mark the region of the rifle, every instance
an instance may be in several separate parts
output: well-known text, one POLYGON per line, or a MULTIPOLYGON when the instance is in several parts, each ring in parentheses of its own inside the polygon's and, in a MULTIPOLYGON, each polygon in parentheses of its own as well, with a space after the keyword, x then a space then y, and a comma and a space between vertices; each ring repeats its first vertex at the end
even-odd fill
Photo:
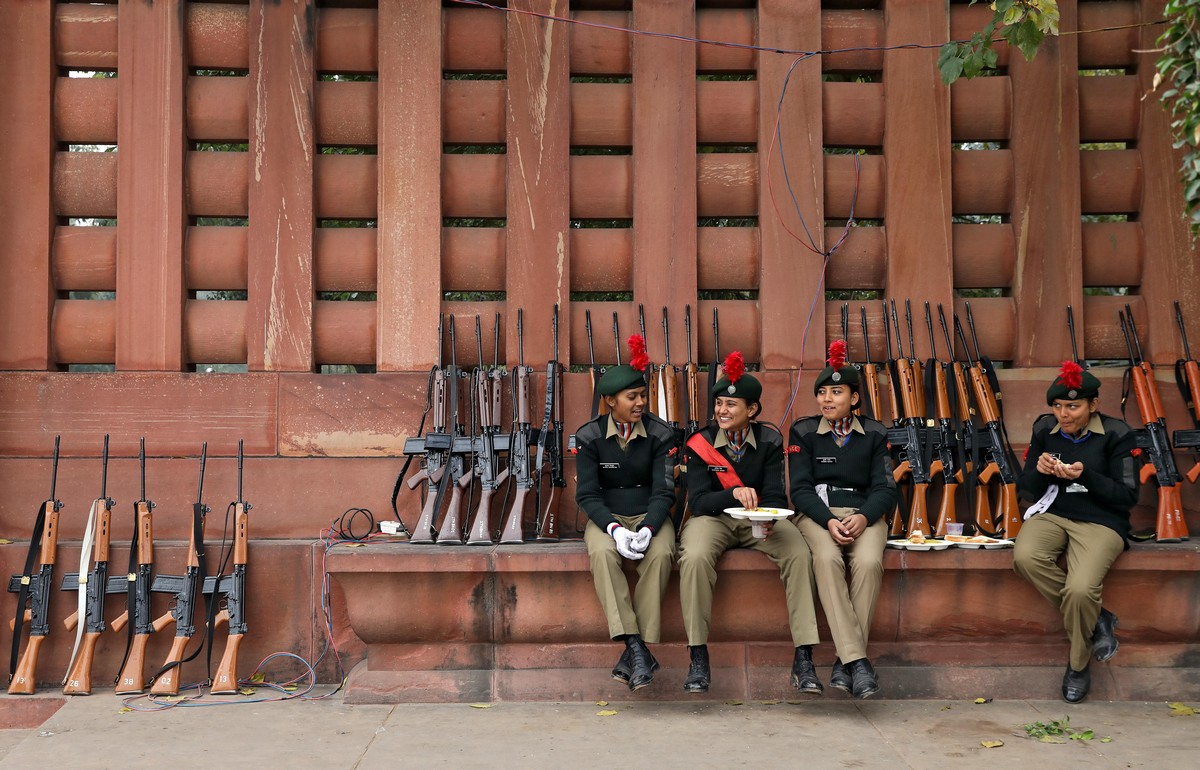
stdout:
MULTIPOLYGON (((590 308, 585 313, 585 324, 588 342, 590 366, 590 374, 592 390, 592 400, 591 417, 594 418, 608 412, 607 403, 600 396, 598 388, 600 380, 607 371, 606 367, 597 364, 595 359, 593 343, 593 334, 590 313, 590 308)), ((619 343, 618 345, 618 358, 619 356, 619 343)), ((614 314, 614 324, 616 318, 614 314)))
MULTIPOLYGON (((466 453, 451 451, 449 465, 449 485, 451 489, 451 496, 437 536, 437 543, 441 545, 462 545, 461 516, 463 492, 474 478, 474 474, 466 469, 466 453)), ((474 413, 469 407, 464 410, 461 402, 465 391, 469 402, 471 389, 459 387, 459 380, 468 375, 456 365, 456 351, 455 319, 452 313, 449 318, 449 329, 451 364, 446 374, 449 384, 450 419, 448 424, 453 426, 454 443, 460 443, 459 439, 468 436, 462 421, 463 413, 474 413)))
POLYGON ((708 387, 707 394, 706 424, 714 420, 715 398, 712 394, 717 382, 723 375, 723 360, 720 355, 718 311, 714 306, 712 323, 714 343, 714 357, 709 369, 708 387))
POLYGON ((76 641, 63 683, 63 693, 67 695, 87 695, 91 693, 91 674, 96 644, 106 627, 103 616, 104 604, 107 593, 125 593, 127 580, 122 576, 115 576, 110 580, 107 574, 111 515, 114 502, 106 493, 109 436, 105 434, 102 461, 102 485, 100 497, 92 502, 81 550, 79 572, 64 575, 61 591, 76 591, 78 598, 78 608, 63 622, 67 631, 76 630, 76 641))
MULTIPOLYGON (((498 470, 498 438, 507 440, 508 436, 498 437, 500 412, 501 381, 503 374, 498 362, 500 316, 497 312, 494 327, 494 353, 493 364, 484 376, 480 376, 475 383, 477 405, 480 429, 479 445, 475 467, 480 477, 480 499, 474 515, 474 523, 470 530, 468 545, 489 545, 493 543, 490 525, 490 502, 496 491, 508 476, 509 469, 498 470)), ((482 363, 482 349, 477 318, 477 337, 480 359, 482 363)))
POLYGON ((864 386, 862 412, 866 415, 882 422, 883 418, 883 413, 878 369, 876 364, 871 361, 866 308, 864 304, 860 308, 860 314, 864 345, 864 362, 861 368, 864 376, 864 386))
POLYGON ((619 328, 618 313, 613 311, 613 322, 612 327, 613 329, 616 360, 617 365, 621 366, 621 344, 619 328))
POLYGON ((18 593, 15 616, 11 625, 12 635, 8 694, 33 694, 36 688, 36 668, 41 646, 49 630, 49 609, 58 533, 58 512, 64 505, 55 496, 60 443, 60 436, 56 435, 53 455, 51 495, 38 509, 24 568, 22 574, 11 576, 8 589, 10 593, 18 593), (19 655, 23 624, 28 620, 30 625, 28 641, 24 653, 19 655), (35 555, 39 564, 36 575, 33 570, 35 555))
POLYGON ((924 308, 925 320, 930 342, 931 358, 925 363, 925 391, 932 403, 927 405, 927 415, 930 411, 936 419, 937 431, 933 445, 934 458, 930 465, 931 476, 941 470, 942 486, 942 496, 933 531, 936 537, 945 536, 947 524, 957 521, 955 507, 956 490, 962 479, 962 450, 957 441, 954 425, 955 409, 953 405, 955 391, 950 391, 947 384, 947 373, 952 364, 942 362, 937 358, 936 343, 929 303, 925 301, 924 308))
POLYGON ((664 305, 662 323, 664 335, 664 362, 658 368, 660 384, 658 398, 663 411, 661 415, 676 432, 677 438, 680 438, 681 414, 678 383, 678 368, 671 364, 669 350, 669 330, 668 309, 664 305))
MULTIPOLYGON (((925 427, 924 406, 917 381, 918 373, 910 360, 901 357, 895 360, 897 378, 893 390, 899 391, 904 416, 895 427, 888 429, 888 441, 893 448, 900 450, 899 461, 893 473, 897 483, 906 475, 911 477, 912 489, 909 501, 909 513, 904 532, 911 533, 919 531, 926 535, 930 534, 927 507, 927 494, 931 476, 935 470, 932 465, 932 452, 928 431, 925 427)), ((898 350, 903 350, 895 304, 893 300, 892 310, 898 350)))
MULTIPOLYGON (((954 385, 953 405, 957 410, 959 425, 956 436, 958 448, 957 457, 958 478, 960 482, 967 478, 966 474, 972 472, 978 461, 977 454, 969 460, 965 451, 971 446, 976 431, 975 422, 975 410, 970 401, 967 375, 963 364, 954 357, 954 342, 948 327, 942 304, 937 306, 940 323, 948 352, 947 372, 954 385)), ((965 484, 967 510, 975 511, 975 483, 965 484)), ((957 331, 961 337, 961 330, 955 318, 957 331)), ((994 529, 989 523, 986 531, 990 532, 994 529)), ((961 343, 965 351, 965 336, 961 343)))
MULTIPOLYGON (((889 319, 888 300, 884 299, 883 304, 883 311, 882 315, 886 354, 884 366, 888 376, 888 392, 890 411, 892 418, 893 426, 899 426, 903 420, 903 415, 899 393, 900 386, 899 359, 903 357, 903 350, 900 346, 897 351, 898 356, 893 355, 889 319)), ((905 521, 904 516, 901 512, 902 497, 892 511, 889 526, 889 537, 901 537, 904 533, 905 521)), ((899 335, 896 342, 899 346, 899 335)))
POLYGON ((413 543, 432 543, 434 539, 434 522, 442 501, 448 481, 445 471, 449 463, 454 438, 446 430, 447 373, 443 367, 443 318, 439 314, 438 337, 439 345, 438 362, 432 373, 430 396, 432 415, 432 427, 425 437, 405 446, 405 454, 423 453, 423 468, 406 482, 409 489, 414 489, 423 479, 426 483, 426 500, 409 539, 413 543))
MULTIPOLYGON (((968 365, 968 374, 976 404, 984 424, 983 428, 971 437, 973 454, 978 451, 980 459, 973 466, 977 486, 975 528, 986 535, 991 535, 990 528, 998 526, 1004 537, 1011 539, 1017 536, 1023 521, 1017 502, 1016 481, 1020 466, 1010 446, 1002 420, 998 382, 990 361, 981 355, 969 302, 966 306, 968 322, 976 355, 974 362, 964 344, 968 365), (996 515, 991 514, 988 487, 992 479, 998 476, 1000 484, 996 515)), ((955 325, 961 334, 961 328, 956 315, 955 325)))
POLYGON ((563 463, 562 379, 563 372, 561 363, 557 360, 559 355, 559 306, 555 302, 552 319, 553 339, 553 357, 547 364, 543 420, 538 439, 535 465, 539 475, 537 510, 542 512, 536 527, 538 541, 555 541, 559 540, 556 515, 557 489, 566 487, 563 463), (550 488, 547 502, 543 509, 540 503, 540 477, 543 467, 547 467, 550 477, 550 488))
POLYGON ((685 334, 687 342, 687 359, 683 368, 684 388, 684 408, 687 418, 686 438, 700 430, 701 405, 698 380, 699 374, 698 366, 693 360, 690 309, 689 303, 685 307, 685 334))
POLYGON ((1175 301, 1174 306, 1177 323, 1180 331, 1185 357, 1176 361, 1175 374, 1177 385, 1191 415, 1195 430, 1176 430, 1173 435, 1173 442, 1176 448, 1192 448, 1196 451, 1197 461, 1185 475, 1189 482, 1195 483, 1200 475, 1200 363, 1191 357, 1184 321, 1179 302, 1175 301))
POLYGON ((1142 449, 1145 460, 1140 473, 1142 484, 1154 478, 1158 487, 1158 505, 1156 517, 1155 538, 1157 542, 1178 542, 1189 538, 1189 532, 1183 519, 1179 485, 1182 479, 1176 468, 1160 401, 1158 400, 1151 367, 1143 358, 1130 307, 1126 304, 1124 313, 1118 312, 1120 325, 1129 354, 1130 366, 1126 373, 1127 385, 1123 389, 1121 402, 1123 415, 1130 385, 1134 393, 1141 419, 1146 429, 1137 432, 1137 445, 1142 449))
POLYGON ((222 623, 228 624, 228 640, 210 688, 211 694, 232 694, 238 692, 239 682, 237 675, 239 647, 248 629, 245 617, 246 584, 248 555, 248 512, 253 506, 243 498, 242 490, 243 468, 243 442, 239 439, 238 458, 238 499, 229 505, 233 509, 234 519, 233 568, 230 576, 215 576, 204 579, 204 592, 215 597, 217 592, 221 593, 224 606, 216 615, 210 624, 210 633, 222 623))
POLYGON ((198 590, 205 577, 206 569, 203 539, 207 512, 211 509, 203 502, 203 486, 207 447, 207 442, 203 442, 199 470, 198 490, 192 513, 192 524, 189 541, 184 575, 156 575, 151 590, 173 595, 173 607, 159 619, 164 625, 175 622, 175 636, 170 650, 162 666, 150 678, 152 684, 151 693, 155 695, 176 695, 179 690, 179 674, 182 664, 195 658, 203 646, 203 641, 185 662, 183 655, 195 631, 194 614, 198 590))
POLYGON ((524 542, 524 531, 523 524, 525 500, 530 490, 535 487, 529 456, 529 447, 531 440, 530 408, 529 401, 530 393, 529 378, 533 371, 532 367, 525 366, 523 355, 523 309, 518 309, 517 323, 518 337, 518 364, 514 372, 512 381, 513 413, 513 429, 509 443, 509 476, 516 489, 513 503, 506 517, 500 540, 501 544, 519 544, 524 542))
MULTIPOLYGON (((648 412, 665 419, 665 404, 661 400, 663 396, 660 384, 658 367, 651 362, 647 366, 646 370, 647 384, 647 399, 646 404, 648 412)), ((644 317, 643 305, 639 303, 638 309, 640 333, 646 346, 647 354, 649 349, 644 317)))
POLYGON ((118 694, 141 693, 144 689, 144 662, 146 646, 152 633, 162 629, 168 623, 162 618, 151 621, 151 574, 153 567, 152 512, 155 504, 146 498, 144 437, 140 441, 139 457, 141 472, 141 497, 134 505, 134 533, 130 548, 130 557, 127 581, 127 610, 110 624, 116 633, 129 624, 126 650, 114 692, 118 694))

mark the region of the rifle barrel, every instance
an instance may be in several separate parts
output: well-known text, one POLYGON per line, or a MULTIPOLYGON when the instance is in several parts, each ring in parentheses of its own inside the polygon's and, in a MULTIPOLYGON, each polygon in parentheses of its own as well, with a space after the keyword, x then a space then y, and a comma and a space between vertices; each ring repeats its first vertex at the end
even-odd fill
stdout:
POLYGON ((613 314, 613 327, 616 362, 619 367, 622 364, 621 359, 621 344, 619 328, 619 320, 618 313, 614 311, 613 314))
POLYGON ((1180 330, 1181 338, 1184 351, 1184 358, 1189 361, 1192 360, 1184 322, 1179 301, 1175 299, 1174 304, 1175 317, 1180 330))
POLYGON ((1077 364, 1082 365, 1082 361, 1079 356, 1078 352, 1073 312, 1072 306, 1068 304, 1066 309, 1067 311, 1067 321, 1072 349, 1073 360, 1077 364))

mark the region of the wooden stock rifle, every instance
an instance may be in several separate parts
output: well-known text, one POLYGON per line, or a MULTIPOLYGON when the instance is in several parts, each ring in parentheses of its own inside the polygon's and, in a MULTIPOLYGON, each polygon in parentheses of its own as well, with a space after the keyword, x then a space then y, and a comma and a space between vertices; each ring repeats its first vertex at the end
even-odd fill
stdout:
MULTIPOLYGON (((592 404, 590 414, 592 418, 608 413, 607 403, 599 395, 599 382, 606 372, 608 368, 597 363, 595 358, 593 342, 593 334, 590 310, 585 310, 585 324, 588 342, 590 370, 590 378, 592 390, 592 404)), ((614 328, 616 323, 616 317, 614 313, 614 328)), ((619 339, 617 356, 619 360, 619 339)))
POLYGON ((533 369, 524 365, 523 350, 523 309, 518 309, 517 323, 518 337, 518 365, 513 371, 511 382, 513 405, 513 430, 510 438, 508 466, 510 481, 515 487, 513 503, 506 517, 500 539, 501 544, 519 544, 524 542, 524 517, 525 499, 537 483, 532 471, 529 452, 531 442, 530 393, 529 379, 533 369))
POLYGON ((566 487, 563 460, 562 380, 563 374, 562 364, 558 361, 559 353, 559 306, 555 302, 552 319, 553 357, 547 362, 544 406, 542 426, 539 432, 534 466, 538 477, 537 493, 538 503, 536 510, 541 513, 536 525, 536 540, 541 541, 559 541, 557 518, 557 490, 566 487), (541 491, 540 478, 544 468, 549 474, 549 494, 544 508, 540 500, 541 491))
POLYGON ((860 394, 861 400, 860 412, 883 423, 884 417, 880 386, 878 365, 871 360, 867 316, 865 305, 860 305, 860 315, 864 346, 864 362, 861 368, 863 376, 863 388, 860 394))
MULTIPOLYGON (((951 397, 951 406, 959 424, 956 430, 956 477, 960 483, 971 479, 979 458, 968 453, 976 432, 975 415, 976 411, 971 401, 970 390, 966 368, 955 356, 954 340, 949 329, 943 307, 939 302, 937 307, 940 323, 946 343, 949 359, 946 365, 947 390, 951 397)), ((968 511, 975 512, 976 482, 963 484, 968 511)), ((989 521, 986 532, 994 532, 994 526, 989 521)), ((965 351, 965 336, 961 343, 965 351)), ((961 336, 961 328, 956 329, 961 336)))
MULTIPOLYGON (((978 461, 973 463, 976 488, 975 529, 985 535, 1000 535, 1010 539, 1016 537, 1023 522, 1017 501, 1016 482, 1020 467, 1008 441, 1001 415, 999 385, 991 361, 983 356, 980 350, 969 303, 965 304, 967 316, 976 355, 973 361, 963 341, 968 363, 967 373, 978 412, 984 424, 978 432, 971 437, 973 457, 978 453, 978 461), (989 491, 991 481, 997 478, 1000 484, 996 509, 992 512, 989 491)), ((961 334, 961 325, 955 316, 955 325, 961 334)))
POLYGON ((1143 358, 1130 306, 1126 304, 1124 313, 1118 312, 1119 321, 1129 354, 1130 366, 1126 373, 1127 385, 1123 390, 1121 400, 1123 416, 1130 387, 1134 393, 1144 430, 1137 431, 1137 446, 1141 449, 1144 462, 1140 472, 1141 483, 1147 483, 1152 477, 1158 486, 1158 503, 1154 538, 1158 542, 1178 542, 1189 538, 1188 529, 1183 517, 1180 490, 1181 477, 1176 468, 1161 402, 1150 365, 1143 358))
POLYGON ((723 375, 723 360, 720 354, 719 337, 719 324, 717 307, 713 307, 713 326, 714 357, 709 367, 708 387, 706 391, 705 400, 707 406, 705 411, 706 417, 706 424, 714 419, 715 398, 712 394, 717 382, 723 375))
POLYGON ((152 510, 156 505, 145 496, 145 460, 144 437, 140 442, 139 456, 141 472, 141 497, 134 505, 134 533, 130 548, 130 564, 127 579, 127 610, 110 624, 115 633, 128 626, 127 646, 120 670, 115 682, 115 695, 141 693, 145 689, 144 666, 146 647, 151 634, 164 628, 170 620, 151 618, 151 591, 153 560, 152 510))
POLYGON ((926 405, 927 413, 936 419, 936 427, 928 426, 933 420, 927 420, 927 426, 931 432, 933 459, 930 465, 931 482, 940 478, 941 496, 937 514, 933 526, 934 537, 943 537, 947 530, 947 524, 957 522, 955 498, 958 486, 962 479, 962 453, 955 426, 955 392, 948 389, 947 378, 951 364, 941 362, 937 356, 936 342, 929 302, 924 303, 925 320, 929 336, 931 356, 925 363, 925 392, 929 401, 926 405))
MULTIPOLYGON (((470 450, 466 452, 451 450, 448 469, 449 473, 448 485, 451 491, 450 499, 437 536, 437 545, 461 545, 463 541, 462 520, 463 494, 474 478, 474 452, 470 450), (470 456, 471 470, 466 466, 470 456)), ((446 375, 449 387, 448 402, 450 413, 449 425, 453 426, 453 437, 452 446, 462 444, 462 438, 470 438, 463 421, 464 415, 472 415, 473 411, 469 405, 471 398, 471 387, 463 385, 461 381, 470 376, 457 365, 456 352, 455 317, 452 313, 449 317, 449 330, 451 363, 446 375), (469 404, 466 409, 463 404, 464 395, 469 404)), ((473 441, 467 444, 473 449, 473 441)))
MULTIPOLYGON (((899 363, 903 356, 903 350, 900 346, 893 356, 889 318, 888 300, 884 300, 882 316, 886 355, 884 366, 887 376, 887 394, 893 426, 900 426, 904 418, 900 396, 900 386, 899 363)), ((905 528, 905 517, 901 510, 904 496, 901 496, 891 514, 889 525, 889 537, 903 537, 905 528)), ((893 457, 898 467, 899 461, 889 439, 889 448, 893 450, 893 457)), ((897 328, 897 343, 899 346, 899 336, 897 328)), ((893 470, 894 478, 899 479, 893 470)))
POLYGON ((421 482, 425 482, 425 501, 416 524, 413 528, 410 538, 411 543, 425 544, 434 542, 434 523, 446 490, 448 476, 445 472, 448 467, 454 438, 447 430, 447 373, 443 367, 443 317, 439 314, 438 335, 438 363, 431 372, 428 409, 432 414, 432 424, 430 430, 424 437, 406 441, 404 452, 410 455, 419 454, 423 456, 422 469, 406 481, 408 489, 415 489, 421 482))
POLYGON ((1200 475, 1200 363, 1191 357, 1184 321, 1179 302, 1175 300, 1174 309, 1184 351, 1184 357, 1176 361, 1175 372, 1177 386, 1186 405, 1194 425, 1194 429, 1186 430, 1176 430, 1173 435, 1173 443, 1176 448, 1192 448, 1197 460, 1184 477, 1191 483, 1195 483, 1200 475))
POLYGON ((237 498, 229 507, 233 513, 234 539, 232 551, 233 568, 230 576, 219 575, 204 579, 204 593, 213 595, 214 599, 224 605, 210 623, 210 635, 222 622, 228 625, 228 639, 210 687, 211 694, 233 694, 239 691, 239 680, 237 674, 239 648, 248 630, 246 619, 246 585, 248 558, 248 511, 253 507, 244 499, 242 490, 243 468, 243 442, 239 439, 237 498))
MULTIPOLYGON (((911 534, 918 531, 927 536, 931 534, 927 508, 927 495, 931 474, 941 470, 940 462, 936 470, 933 466, 930 431, 925 426, 924 406, 918 381, 919 373, 914 361, 904 358, 896 307, 893 300, 892 309, 897 348, 902 354, 895 361, 897 379, 893 387, 898 393, 904 416, 895 427, 888 429, 888 441, 892 448, 899 451, 898 462, 893 472, 894 478, 898 483, 906 476, 910 476, 912 484, 907 521, 901 534, 911 534)), ((910 328, 910 347, 912 346, 910 328)))
MULTIPOLYGON (((480 499, 475 512, 467 543, 471 545, 493 545, 493 538, 490 526, 490 510, 491 500, 496 491, 509 475, 508 469, 499 470, 499 440, 503 438, 506 449, 508 436, 499 436, 501 387, 504 374, 498 363, 500 316, 497 312, 494 325, 494 350, 493 365, 475 381, 476 397, 480 431, 475 468, 480 478, 480 499)), ((481 340, 478 354, 482 362, 481 340)), ((479 340, 479 328, 477 319, 477 340, 479 340)))
POLYGON ((683 386, 684 406, 687 421, 684 441, 701 428, 702 404, 699 392, 699 366, 693 359, 690 304, 686 304, 685 309, 685 331, 687 359, 683 368, 684 388, 683 386))
POLYGON ((11 622, 12 636, 8 694, 33 694, 36 689, 36 668, 41 646, 49 631, 49 612, 58 534, 58 513, 64 504, 56 498, 56 481, 61 437, 56 435, 53 455, 51 495, 38 509, 23 572, 10 578, 9 592, 18 594, 14 618, 11 622), (30 626, 28 641, 22 655, 20 649, 23 626, 27 620, 30 626), (39 568, 34 571, 35 557, 39 568))
POLYGON ((151 591, 173 595, 172 608, 158 620, 165 624, 175 623, 175 636, 170 650, 162 666, 150 678, 152 695, 176 695, 179 690, 182 663, 193 660, 204 646, 204 640, 185 661, 184 654, 195 632, 194 616, 197 598, 207 572, 204 549, 204 536, 206 516, 210 509, 203 501, 203 487, 207 447, 207 442, 202 442, 197 497, 193 505, 184 575, 156 574, 151 591))
MULTIPOLYGON (((647 365, 645 372, 647 387, 646 411, 666 420, 666 408, 659 375, 659 367, 650 361, 647 365)), ((646 347, 647 358, 649 355, 649 342, 646 332, 643 305, 639 303, 638 310, 640 332, 646 347)))
POLYGON ((64 620, 66 631, 76 630, 76 640, 63 682, 63 693, 67 695, 89 695, 92 689, 91 674, 96 644, 106 627, 104 619, 104 602, 109 593, 125 593, 127 581, 124 576, 108 576, 108 563, 111 517, 114 501, 106 495, 109 437, 105 434, 102 461, 102 485, 100 497, 93 501, 81 546, 79 572, 64 574, 61 590, 76 592, 78 599, 77 610, 64 620))

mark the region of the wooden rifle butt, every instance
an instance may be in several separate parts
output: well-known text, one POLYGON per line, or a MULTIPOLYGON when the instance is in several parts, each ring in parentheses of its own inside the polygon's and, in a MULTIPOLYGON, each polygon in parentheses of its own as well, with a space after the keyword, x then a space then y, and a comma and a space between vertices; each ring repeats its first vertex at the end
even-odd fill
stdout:
POLYGON ((474 514, 473 523, 470 528, 467 545, 492 545, 493 543, 490 527, 490 504, 495 490, 482 489, 479 503, 474 514))
POLYGON ((1000 489, 999 505, 1002 518, 1002 534, 1006 539, 1015 539, 1023 523, 1023 518, 1019 509, 1015 484, 1003 484, 1000 489))
POLYGON ((555 542, 559 541, 557 518, 557 496, 555 487, 551 487, 548 502, 538 522, 536 539, 541 542, 555 542))
POLYGON ((997 537, 999 533, 992 513, 989 492, 989 482, 992 476, 998 472, 998 467, 993 463, 989 463, 977 477, 975 495, 975 503, 973 525, 977 534, 992 537, 997 537))
POLYGON ((940 538, 945 536, 948 524, 957 522, 956 505, 957 483, 943 483, 942 490, 936 521, 933 532, 934 536, 940 538))
POLYGON ((928 518, 927 501, 928 483, 914 483, 911 500, 906 534, 910 535, 919 530, 924 536, 930 536, 930 530, 928 518))
POLYGON ((140 694, 145 690, 144 673, 144 666, 146 646, 150 636, 149 634, 134 634, 129 656, 117 679, 114 692, 119 695, 124 694, 140 694))
POLYGON ((33 694, 36 690, 36 668, 41 646, 45 639, 45 635, 34 635, 30 634, 27 644, 9 684, 8 694, 33 694))
POLYGON ((507 516, 500 540, 500 544, 520 544, 524 542, 524 529, 523 524, 525 499, 529 489, 528 487, 518 487, 515 493, 513 504, 507 516))
POLYGON ((896 504, 892 512, 889 527, 889 538, 900 538, 904 536, 904 516, 900 508, 900 504, 896 504))
POLYGON ((228 636, 227 643, 210 688, 211 694, 234 694, 238 692, 239 684, 236 672, 239 646, 244 634, 237 634, 228 636))
POLYGON ((471 480, 471 473, 463 473, 453 488, 447 510, 437 537, 437 545, 462 545, 461 513, 463 489, 471 480))
POLYGON ((187 644, 191 641, 189 636, 176 636, 173 641, 171 649, 163 665, 177 664, 166 670, 154 680, 150 692, 155 695, 176 695, 179 691, 179 677, 182 665, 177 662, 182 660, 187 644))
POLYGON ((1189 532, 1181 510, 1180 490, 1178 485, 1172 485, 1168 487, 1159 487, 1158 492, 1159 501, 1156 517, 1156 542, 1178 542, 1189 539, 1189 532))
POLYGON ((435 508, 438 498, 435 487, 430 486, 427 491, 426 500, 419 517, 410 535, 409 543, 434 543, 434 538, 433 522, 436 514, 435 508))
POLYGON ((67 673, 63 683, 63 695, 90 695, 92 690, 91 675, 94 659, 95 648, 101 632, 86 632, 83 638, 79 652, 73 664, 67 673))

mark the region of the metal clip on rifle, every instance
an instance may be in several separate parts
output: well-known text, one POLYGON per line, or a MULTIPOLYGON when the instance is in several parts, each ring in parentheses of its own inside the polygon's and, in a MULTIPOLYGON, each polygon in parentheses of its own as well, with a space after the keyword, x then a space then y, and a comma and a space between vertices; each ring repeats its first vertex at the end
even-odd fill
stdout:
POLYGON ((211 684, 210 693, 215 694, 232 694, 238 692, 239 682, 237 674, 239 648, 248 630, 246 619, 246 585, 248 558, 248 512, 253 506, 242 497, 243 442, 239 439, 237 498, 230 506, 233 510, 234 520, 233 569, 231 575, 205 578, 205 593, 221 593, 224 607, 212 620, 210 632, 222 623, 228 624, 228 637, 224 651, 211 684))
MULTIPOLYGON (((1178 542, 1189 538, 1189 532, 1183 517, 1179 483, 1183 480, 1176 469, 1161 404, 1157 398, 1152 369, 1142 356, 1130 306, 1126 305, 1124 314, 1118 312, 1120 326, 1126 343, 1130 361, 1129 382, 1136 399, 1144 430, 1137 432, 1137 444, 1144 452, 1145 462, 1140 473, 1141 483, 1146 483, 1152 478, 1157 482, 1158 504, 1156 515, 1155 538, 1157 542, 1178 542)), ((1122 394, 1122 410, 1127 396, 1127 392, 1122 394)))
POLYGON ((16 611, 11 625, 12 631, 9 684, 8 694, 33 694, 36 689, 36 668, 41 646, 49 630, 49 609, 58 534, 58 512, 64 504, 56 498, 56 481, 61 437, 56 435, 53 456, 51 490, 50 497, 39 507, 23 571, 9 580, 9 592, 17 594, 16 611), (30 629, 24 653, 19 655, 23 624, 29 621, 30 629), (35 557, 39 566, 34 573, 35 557))
POLYGON ((74 591, 78 597, 77 610, 65 619, 64 626, 69 631, 76 630, 76 641, 63 683, 63 694, 68 695, 87 695, 91 693, 91 675, 96 644, 106 627, 104 619, 104 602, 108 593, 125 593, 127 580, 122 576, 107 577, 111 517, 114 501, 107 496, 107 470, 109 447, 109 436, 105 434, 102 461, 102 483, 100 496, 94 501, 90 510, 84 540, 81 546, 79 572, 63 575, 62 591, 74 591))
POLYGON ((518 309, 517 325, 518 333, 518 364, 512 377, 513 413, 514 427, 510 441, 509 462, 510 480, 515 486, 514 501, 506 517, 500 540, 501 544, 519 544, 524 542, 524 510, 526 498, 535 485, 529 455, 531 439, 530 407, 529 403, 530 391, 529 378, 533 371, 531 367, 525 367, 523 353, 523 309, 518 309))
POLYGON ((1200 363, 1191 357, 1185 325, 1179 301, 1174 301, 1174 310, 1184 352, 1184 357, 1175 362, 1175 374, 1177 386, 1186 405, 1194 425, 1194 429, 1186 430, 1176 430, 1173 435, 1173 443, 1176 448, 1192 448, 1196 455, 1196 462, 1184 476, 1190 483, 1195 483, 1200 475, 1200 363))
POLYGON ((151 676, 151 695, 174 695, 178 693, 182 663, 194 659, 204 645, 204 641, 185 661, 183 656, 195 630, 194 616, 197 598, 207 572, 204 549, 204 530, 209 506, 203 503, 203 488, 207 449, 207 442, 202 442, 196 501, 193 505, 184 575, 156 575, 152 587, 152 592, 172 594, 172 608, 158 620, 166 624, 175 623, 175 636, 170 650, 163 664, 157 672, 151 676))

